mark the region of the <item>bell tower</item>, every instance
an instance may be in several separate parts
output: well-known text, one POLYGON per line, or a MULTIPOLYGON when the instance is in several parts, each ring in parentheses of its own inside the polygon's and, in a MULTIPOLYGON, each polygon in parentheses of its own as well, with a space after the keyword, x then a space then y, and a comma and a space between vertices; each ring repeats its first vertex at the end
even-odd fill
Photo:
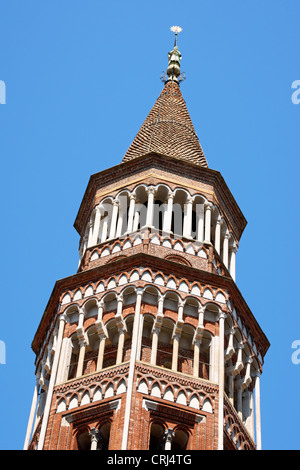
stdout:
POLYGON ((56 282, 32 343, 32 348, 36 356, 36 380, 24 449, 53 450, 172 450, 261 449, 260 378, 269 343, 236 284, 236 256, 246 220, 220 173, 209 167, 182 95, 180 85, 182 78, 180 67, 181 56, 177 44, 177 36, 182 28, 172 27, 176 42, 168 57, 168 66, 162 91, 119 165, 109 168, 91 176, 74 224, 80 238, 78 272, 56 282))

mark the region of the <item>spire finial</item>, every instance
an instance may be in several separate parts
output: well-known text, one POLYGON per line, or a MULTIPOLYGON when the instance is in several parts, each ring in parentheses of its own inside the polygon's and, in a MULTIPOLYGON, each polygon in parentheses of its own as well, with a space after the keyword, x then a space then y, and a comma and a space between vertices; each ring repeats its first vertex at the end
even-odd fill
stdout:
POLYGON ((161 79, 164 83, 171 80, 178 83, 182 81, 185 77, 182 73, 181 75, 180 66, 181 54, 177 46, 177 36, 183 29, 179 26, 171 26, 170 29, 175 35, 175 40, 174 47, 172 51, 168 53, 168 58, 169 62, 168 64, 167 73, 163 72, 163 76, 162 74, 161 79))
POLYGON ((173 33, 174 31, 175 36, 175 40, 174 47, 177 47, 177 36, 182 30, 183 29, 179 26, 171 26, 170 29, 173 33))

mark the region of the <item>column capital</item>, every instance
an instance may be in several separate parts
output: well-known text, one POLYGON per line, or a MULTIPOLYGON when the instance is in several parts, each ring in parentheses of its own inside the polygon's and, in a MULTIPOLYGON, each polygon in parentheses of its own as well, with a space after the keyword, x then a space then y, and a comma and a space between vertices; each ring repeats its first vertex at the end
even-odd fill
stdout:
POLYGON ((175 195, 175 193, 174 192, 170 190, 168 193, 167 198, 168 199, 174 199, 175 195))
POLYGON ((226 319, 227 315, 224 311, 221 310, 218 315, 217 320, 217 321, 224 320, 226 319))
POLYGON ((149 196, 149 194, 153 194, 154 195, 156 191, 156 190, 155 186, 151 186, 153 185, 146 187, 146 192, 149 196))
POLYGON ((144 288, 140 287, 139 286, 136 290, 136 295, 138 296, 142 296, 144 292, 144 288))
POLYGON ((203 204, 205 205, 204 206, 205 210, 210 210, 211 212, 212 208, 212 204, 211 202, 207 202, 203 204))
POLYGON ((119 206, 120 203, 118 199, 114 199, 112 203, 113 206, 119 206))
POLYGON ((173 429, 171 428, 167 428, 169 429, 165 430, 164 434, 164 438, 165 442, 171 444, 173 439, 175 435, 175 433, 173 429))
POLYGON ((131 193, 129 196, 129 199, 132 200, 137 201, 137 195, 135 193, 131 193))

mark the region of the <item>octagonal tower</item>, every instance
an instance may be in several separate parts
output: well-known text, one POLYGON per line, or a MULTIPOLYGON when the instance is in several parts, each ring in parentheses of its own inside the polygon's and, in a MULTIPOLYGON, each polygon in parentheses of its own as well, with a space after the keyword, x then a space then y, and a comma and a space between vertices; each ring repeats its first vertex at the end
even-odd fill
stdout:
POLYGON ((260 377, 269 342, 236 285, 236 254, 246 221, 220 173, 209 168, 180 89, 180 54, 176 42, 170 56, 164 88, 120 164, 91 176, 74 225, 80 237, 78 270, 76 274, 57 281, 32 343, 36 358, 36 382, 24 448, 29 449, 176 450, 261 449, 260 398, 260 377))

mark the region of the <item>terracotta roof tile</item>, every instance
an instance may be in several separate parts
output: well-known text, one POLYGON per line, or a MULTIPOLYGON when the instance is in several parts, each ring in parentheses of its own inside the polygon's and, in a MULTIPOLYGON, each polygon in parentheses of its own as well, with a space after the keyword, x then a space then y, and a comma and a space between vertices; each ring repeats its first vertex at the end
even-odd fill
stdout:
POLYGON ((208 167, 208 165, 193 125, 178 83, 174 81, 168 81, 133 141, 123 159, 123 163, 142 155, 152 152, 181 159, 204 167, 208 167))

